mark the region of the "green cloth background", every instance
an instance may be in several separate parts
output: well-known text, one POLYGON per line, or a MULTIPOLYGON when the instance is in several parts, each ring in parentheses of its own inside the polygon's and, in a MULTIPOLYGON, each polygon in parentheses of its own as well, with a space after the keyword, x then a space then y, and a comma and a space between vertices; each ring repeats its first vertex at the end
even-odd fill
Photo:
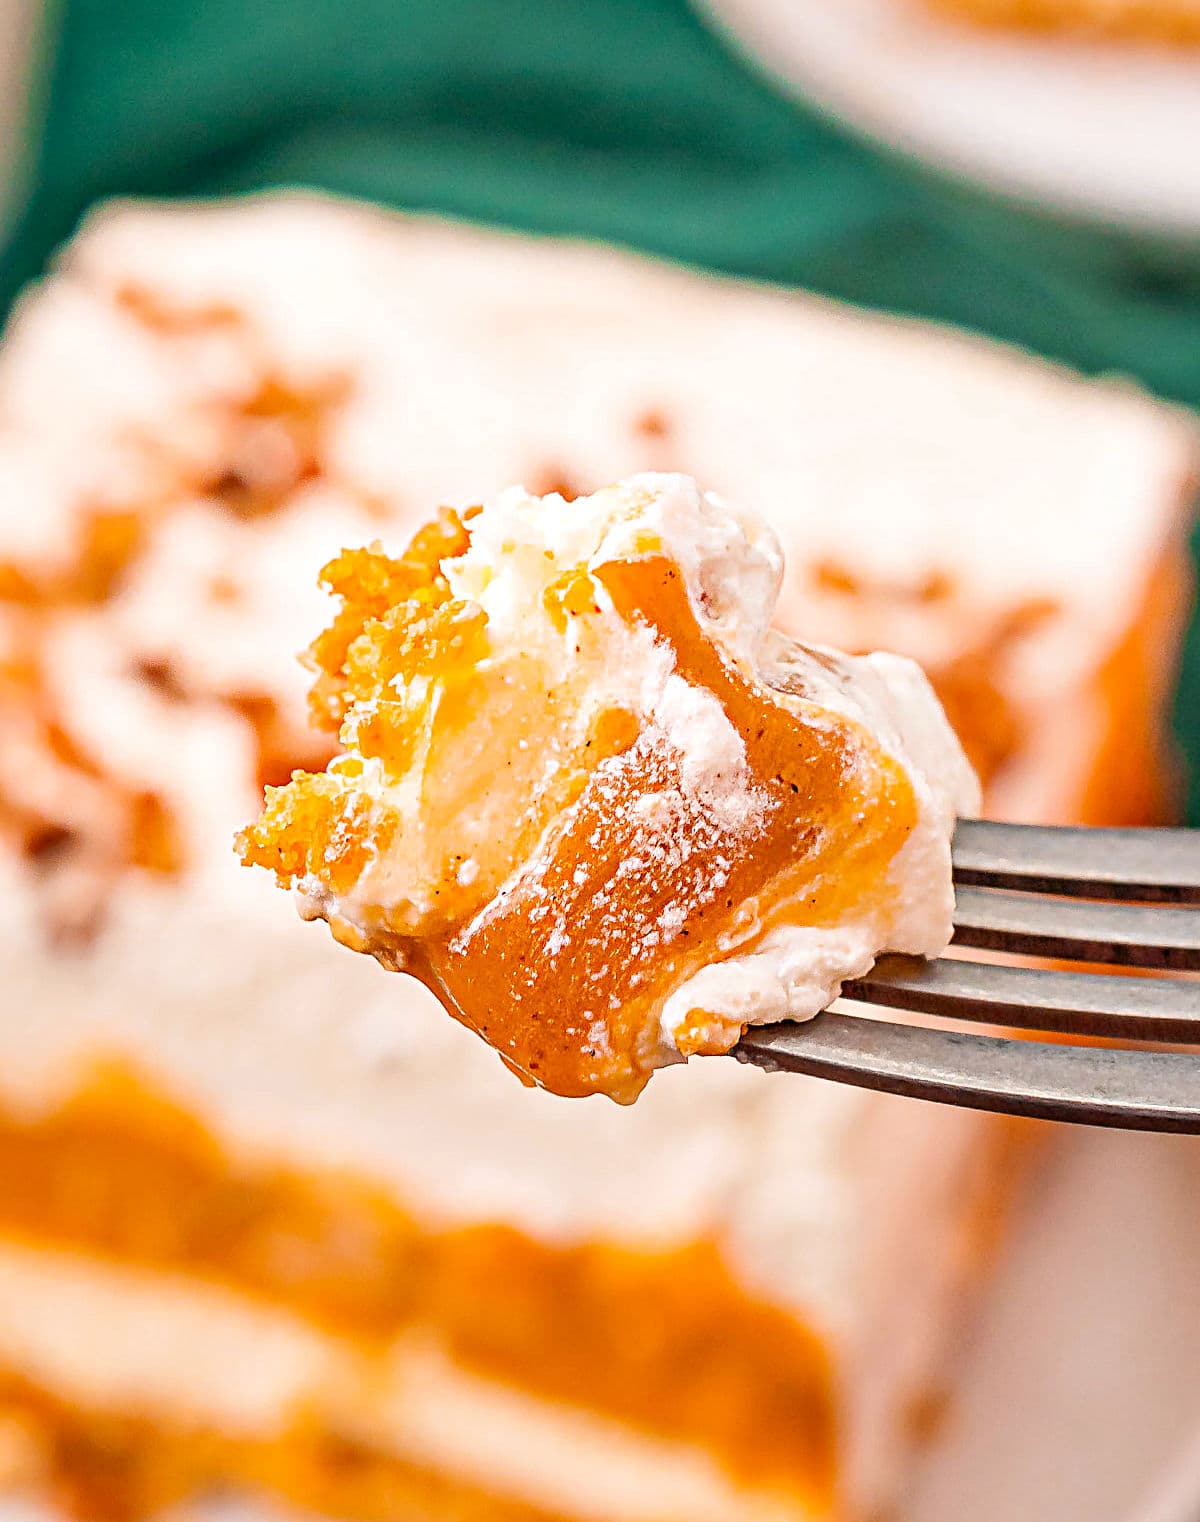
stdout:
MULTIPOLYGON (((1000 336, 1084 369, 1133 375, 1161 395, 1200 407, 1200 258, 1033 218, 959 190, 871 151, 787 99, 741 60, 679 0, 59 0, 48 23, 47 70, 32 131, 29 192, 0 257, 0 308, 39 270, 93 200, 117 193, 205 195, 283 184, 318 186, 412 208, 457 214, 528 229, 604 237, 712 268, 801 285, 872 306, 937 318, 1000 336)), ((1193 631, 1180 686, 1179 726, 1191 763, 1190 818, 1200 824, 1200 633, 1193 631)))

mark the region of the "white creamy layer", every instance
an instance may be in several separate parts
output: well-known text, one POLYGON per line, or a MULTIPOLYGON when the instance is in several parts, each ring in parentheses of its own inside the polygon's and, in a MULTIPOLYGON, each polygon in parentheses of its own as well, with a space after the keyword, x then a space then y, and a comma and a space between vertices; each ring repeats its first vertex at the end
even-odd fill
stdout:
POLYGON ((884 951, 935 957, 951 938, 954 903, 949 847, 956 819, 979 813, 980 787, 925 676, 913 662, 886 652, 851 658, 826 650, 808 650, 775 633, 759 653, 760 671, 799 673, 816 702, 861 724, 903 767, 913 786, 918 808, 917 824, 891 865, 887 901, 874 900, 834 925, 780 924, 769 931, 752 949, 703 968, 670 995, 660 1021, 667 1043, 695 1008, 725 1017, 731 1028, 810 1018, 833 1003, 845 981, 863 975, 884 951))
POLYGON ((615 612, 603 584, 593 581, 596 604, 605 620, 601 636, 580 646, 571 627, 560 635, 545 613, 544 594, 559 577, 581 568, 593 573, 608 563, 644 558, 649 543, 682 569, 691 603, 705 631, 743 659, 750 659, 767 626, 782 576, 782 557, 775 536, 763 521, 730 508, 685 475, 642 473, 589 496, 566 501, 557 495, 540 499, 517 487, 503 494, 471 521, 471 546, 463 557, 442 566, 455 593, 482 606, 498 649, 535 650, 584 698, 578 733, 583 736, 595 713, 618 705, 636 714, 679 758, 682 789, 734 828, 752 822, 758 805, 747 773, 744 742, 712 694, 685 681, 674 669, 674 655, 644 627, 633 628, 615 612))
POLYGON ((463 557, 444 566, 455 593, 481 604, 500 638, 521 642, 535 632, 541 602, 529 600, 567 570, 642 557, 647 541, 656 542, 682 569, 693 605, 708 631, 745 659, 754 656, 774 610, 783 573, 782 553, 775 533, 764 520, 701 490, 693 478, 680 474, 644 472, 570 502, 557 495, 540 498, 517 486, 497 496, 471 523, 471 546, 463 557))

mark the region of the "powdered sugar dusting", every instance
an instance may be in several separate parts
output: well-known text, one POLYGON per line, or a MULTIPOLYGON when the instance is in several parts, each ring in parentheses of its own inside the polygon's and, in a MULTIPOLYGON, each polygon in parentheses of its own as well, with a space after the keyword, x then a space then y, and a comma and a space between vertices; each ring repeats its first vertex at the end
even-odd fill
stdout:
POLYGON ((744 741, 715 696, 672 673, 652 714, 652 730, 678 754, 680 788, 729 830, 752 829, 761 816, 766 798, 751 782, 744 741))
MULTIPOLYGON (((699 728, 681 734, 675 721, 691 708, 711 723, 704 706, 679 695, 669 728, 652 719, 630 751, 602 762, 593 773, 584 805, 595 824, 588 839, 589 857, 571 869, 570 882, 577 897, 564 896, 555 882, 552 867, 557 821, 540 850, 451 944, 455 954, 469 955, 476 940, 518 901, 539 958, 570 960, 577 971, 578 1004, 572 1008, 573 1029, 587 1034, 583 1051, 600 1068, 610 1055, 610 1021, 628 1000, 644 995, 660 976, 664 957, 681 955, 690 963, 688 938, 696 933, 696 922, 723 898, 735 867, 752 853, 775 805, 751 780, 737 732, 711 754, 695 744, 699 728), (637 791, 630 793, 630 776, 640 779, 637 791), (614 986, 613 972, 620 967, 622 982, 614 986), (620 841, 620 855, 612 855, 613 842, 620 841)), ((650 1066, 678 1060, 674 1046, 661 1044, 652 1021, 644 1037, 651 1049, 642 1054, 650 1066)), ((719 710, 724 727, 733 728, 710 694, 699 694, 719 710)), ((515 998, 538 997, 532 982, 515 998)))

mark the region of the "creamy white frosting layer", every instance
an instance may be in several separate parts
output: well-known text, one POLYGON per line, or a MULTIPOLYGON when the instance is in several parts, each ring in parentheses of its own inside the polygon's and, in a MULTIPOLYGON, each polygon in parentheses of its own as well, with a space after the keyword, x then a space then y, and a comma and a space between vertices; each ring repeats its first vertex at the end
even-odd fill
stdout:
POLYGON ((918 803, 918 822, 891 866, 888 896, 833 925, 781 924, 773 928, 749 951, 706 966, 672 994, 663 1009, 662 1024, 667 1041, 694 1008, 725 1016, 731 1027, 810 1018, 836 1000, 844 981, 863 975, 884 951, 936 957, 950 941, 954 903, 948 850, 956 819, 976 815, 980 806, 980 787, 927 681, 914 662, 883 652, 852 659, 827 650, 810 652, 781 636, 774 636, 759 669, 799 672, 819 703, 863 725, 905 767, 918 803))

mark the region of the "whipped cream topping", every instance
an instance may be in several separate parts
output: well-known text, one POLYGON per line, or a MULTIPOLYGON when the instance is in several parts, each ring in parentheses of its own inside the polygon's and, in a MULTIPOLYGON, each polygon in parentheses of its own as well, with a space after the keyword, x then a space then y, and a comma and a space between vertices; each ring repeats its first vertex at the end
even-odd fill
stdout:
POLYGON ((885 652, 850 658, 825 649, 807 650, 784 636, 775 636, 761 656, 762 676, 801 670, 815 701, 865 726, 906 771, 918 802, 918 823, 893 861, 889 874, 891 893, 835 925, 782 924, 768 931, 752 950, 707 966, 671 994, 660 1017, 664 1042, 670 1047, 690 1011, 700 1008, 725 1021, 735 1040, 735 1028, 810 1018, 835 1001, 845 980, 862 976, 885 951, 936 957, 950 941, 954 903, 949 846, 957 817, 979 813, 980 786, 926 678, 914 662, 885 652))
POLYGON ((582 674, 589 720, 595 709, 622 704, 652 725, 680 755, 684 789, 720 812, 742 807, 749 818, 744 743, 717 700, 673 672, 673 655, 645 626, 633 627, 617 615, 601 582, 591 583, 599 608, 606 614, 604 638, 578 651, 571 638, 555 631, 545 613, 543 597, 555 580, 577 568, 593 572, 606 564, 664 553, 682 569, 692 605, 704 629, 739 658, 750 659, 765 635, 782 577, 782 555, 775 535, 763 521, 732 509, 684 475, 646 472, 569 503, 556 493, 541 499, 519 486, 501 495, 471 522, 471 546, 462 558, 442 565, 453 592, 482 606, 496 643, 543 651, 552 643, 563 680, 582 674))
POLYGON ((518 486, 497 496, 471 524, 471 546, 463 557, 442 567, 457 595, 475 599, 505 632, 528 632, 528 595, 537 584, 546 587, 566 569, 638 558, 654 546, 682 568, 692 601, 707 628, 738 654, 751 654, 768 627, 782 581, 783 559, 778 539, 764 520, 725 503, 714 493, 701 491, 694 479, 679 473, 642 472, 597 492, 568 501, 557 493, 539 497, 518 486))

